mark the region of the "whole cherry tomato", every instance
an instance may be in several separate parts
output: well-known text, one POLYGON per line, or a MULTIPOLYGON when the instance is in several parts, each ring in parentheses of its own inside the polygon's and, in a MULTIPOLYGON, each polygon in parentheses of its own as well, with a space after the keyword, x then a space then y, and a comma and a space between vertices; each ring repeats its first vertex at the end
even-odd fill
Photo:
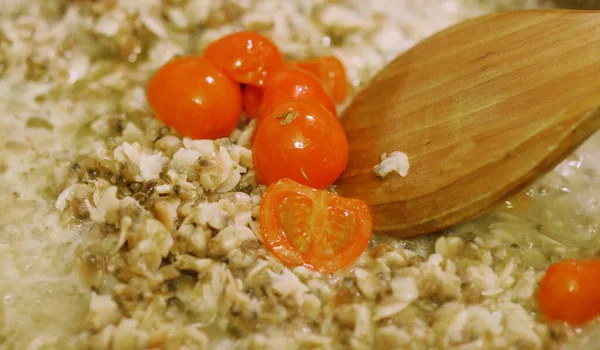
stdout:
POLYGON ((184 57, 173 59, 160 68, 151 78, 147 87, 147 96, 148 102, 158 119, 175 129, 181 135, 197 139, 214 139, 229 136, 240 121, 242 106, 242 95, 240 86, 223 71, 208 60, 200 57, 184 57))
POLYGON ((538 302, 541 310, 545 317, 552 320, 564 321, 576 325, 582 324, 591 320, 600 314, 600 284, 596 281, 600 273, 600 259, 583 260, 567 259, 551 265, 540 283, 538 294, 538 302))
POLYGON ((252 32, 244 31, 228 35, 212 43, 205 49, 204 56, 215 63, 219 67, 229 73, 238 82, 245 84, 260 86, 264 85, 272 73, 280 69, 283 64, 283 57, 274 43, 267 38, 259 34, 252 32))
POLYGON ((326 90, 333 99, 335 103, 340 103, 344 102, 348 95, 348 78, 344 66, 340 60, 334 56, 325 56, 323 57, 318 57, 313 59, 292 61, 289 64, 310 72, 320 80, 326 90))
POLYGON ((258 181, 263 184, 269 184, 284 178, 289 178, 299 183, 319 189, 323 189, 333 184, 345 168, 348 160, 348 145, 346 136, 337 118, 319 103, 312 100, 299 100, 283 104, 262 120, 255 135, 253 146, 253 158, 258 181))
POLYGON ((296 67, 286 66, 275 74, 268 83, 264 91, 259 113, 259 121, 265 117, 272 114, 273 110, 279 106, 285 103, 296 100, 313 100, 319 102, 334 115, 337 115, 335 104, 318 79, 311 74, 296 67))

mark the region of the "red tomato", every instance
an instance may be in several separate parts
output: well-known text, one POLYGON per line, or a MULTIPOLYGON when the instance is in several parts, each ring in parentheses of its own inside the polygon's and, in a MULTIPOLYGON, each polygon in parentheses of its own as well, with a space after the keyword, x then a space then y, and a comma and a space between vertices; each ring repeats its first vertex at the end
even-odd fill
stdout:
POLYGON ((242 95, 240 86, 220 69, 206 59, 199 57, 185 57, 173 59, 160 68, 151 78, 147 87, 147 96, 148 102, 158 119, 172 127, 183 136, 199 139, 214 139, 229 136, 240 120, 242 108, 242 95))
POLYGON ((264 244, 276 257, 289 266, 303 265, 321 272, 328 273, 351 265, 367 247, 371 234, 372 219, 367 205, 360 200, 344 198, 335 194, 310 188, 299 184, 289 179, 283 179, 270 185, 265 193, 261 204, 260 215, 261 230, 264 244))
POLYGON ((273 78, 267 84, 260 107, 259 120, 272 114, 273 110, 279 106, 285 103, 296 100, 313 100, 318 102, 328 109, 332 114, 337 115, 336 107, 334 102, 324 89, 321 83, 311 74, 295 67, 286 66, 275 74, 273 78))
POLYGON ((284 104, 275 109, 272 114, 262 120, 255 135, 253 146, 253 159, 258 181, 267 185, 284 178, 289 178, 300 183, 314 188, 323 189, 333 184, 345 168, 348 160, 348 145, 346 136, 337 118, 316 101, 308 100, 300 100, 284 104))
POLYGON ((325 56, 307 60, 292 61, 290 64, 313 74, 320 80, 324 87, 336 103, 340 103, 344 102, 348 95, 348 80, 344 66, 340 60, 334 56, 325 56))
POLYGON ((249 119, 253 119, 258 118, 260 104, 262 100, 264 89, 260 87, 250 85, 246 85, 243 92, 243 97, 244 107, 246 114, 249 119))
POLYGON ((262 86, 273 72, 280 69, 283 64, 283 58, 276 45, 267 38, 257 33, 244 31, 228 35, 212 43, 205 49, 204 56, 226 71, 238 82, 251 85, 262 86))
POLYGON ((547 271, 539 286, 538 301, 541 310, 545 317, 551 320, 564 321, 576 325, 582 324, 591 320, 600 314, 600 284, 596 281, 600 273, 600 259, 582 260, 567 259, 552 265, 547 271))

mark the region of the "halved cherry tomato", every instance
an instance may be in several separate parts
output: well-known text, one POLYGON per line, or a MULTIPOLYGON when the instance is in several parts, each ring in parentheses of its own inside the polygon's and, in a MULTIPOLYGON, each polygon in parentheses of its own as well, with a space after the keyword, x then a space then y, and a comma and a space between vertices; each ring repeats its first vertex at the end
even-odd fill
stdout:
POLYGON ((367 247, 371 234, 372 220, 367 204, 357 199, 345 198, 329 192, 317 190, 297 183, 289 179, 283 179, 269 186, 265 193, 261 204, 260 215, 261 230, 264 244, 276 257, 289 266, 303 265, 321 272, 328 273, 351 265, 367 247))
POLYGON ((286 66, 275 74, 267 84, 260 107, 259 120, 271 115, 274 109, 285 103, 296 100, 313 100, 318 102, 328 109, 332 114, 337 115, 336 107, 334 102, 316 77, 309 73, 298 68, 290 66, 286 66))
POLYGON ((314 188, 323 189, 333 184, 345 168, 348 160, 348 145, 346 136, 337 118, 316 101, 308 100, 299 100, 284 104, 275 109, 270 115, 262 120, 255 135, 253 146, 253 159, 258 181, 267 185, 284 178, 289 178, 300 183, 314 188))
POLYGON ((538 302, 541 310, 545 317, 551 320, 564 321, 571 324, 578 325, 587 322, 600 315, 600 284, 597 280, 600 275, 600 259, 581 260, 567 259, 554 264, 550 266, 540 284, 538 295, 538 302))
POLYGON ((289 62, 292 65, 309 72, 316 76, 321 82, 326 90, 336 103, 341 103, 348 97, 348 80, 344 66, 340 60, 334 56, 325 56, 307 60, 300 60, 289 62))
POLYGON ((271 73, 281 68, 283 64, 283 57, 276 45, 267 38, 259 34, 252 32, 244 31, 228 35, 212 43, 206 47, 204 54, 205 57, 227 72, 238 82, 251 85, 262 86, 266 81, 271 73))
POLYGON ((240 86, 223 71, 208 60, 200 57, 184 57, 173 59, 161 67, 151 78, 147 87, 147 94, 148 102, 158 119, 177 130, 181 135, 198 139, 214 139, 229 136, 239 122, 242 109, 242 94, 240 86))
POLYGON ((244 87, 243 93, 243 97, 244 107, 246 114, 249 119, 253 119, 258 118, 260 105, 263 97, 264 89, 260 87, 249 85, 244 87))

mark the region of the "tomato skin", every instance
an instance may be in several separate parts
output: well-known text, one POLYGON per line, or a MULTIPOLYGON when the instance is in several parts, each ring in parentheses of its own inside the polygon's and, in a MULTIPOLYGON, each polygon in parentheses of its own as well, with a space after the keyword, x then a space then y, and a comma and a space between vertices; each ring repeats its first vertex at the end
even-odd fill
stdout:
POLYGON ((348 95, 348 80, 345 68, 342 62, 336 56, 324 56, 306 60, 299 60, 290 62, 289 64, 309 72, 316 76, 321 82, 326 90, 331 96, 335 103, 340 103, 344 102, 348 95))
POLYGON ((600 314, 600 284, 596 281, 600 273, 600 259, 581 260, 569 259, 561 261, 550 266, 540 284, 538 294, 538 301, 541 311, 547 319, 566 322, 575 325, 580 325, 591 320, 600 314))
POLYGON ((244 84, 260 86, 264 85, 272 73, 280 69, 283 64, 283 57, 276 45, 267 38, 257 33, 247 31, 243 31, 228 35, 214 42, 207 46, 204 52, 204 56, 231 75, 237 81, 244 84))
POLYGON ((259 112, 259 121, 268 116, 279 106, 290 101, 303 100, 313 100, 319 102, 334 115, 337 116, 337 112, 335 104, 318 79, 313 75, 298 68, 290 66, 286 66, 277 72, 274 76, 268 83, 265 89, 259 112))
POLYGON ((345 168, 348 160, 348 144, 346 136, 337 118, 316 101, 306 100, 288 102, 278 107, 267 117, 262 120, 255 135, 253 146, 253 158, 258 182, 267 185, 284 178, 289 178, 299 183, 319 189, 323 189, 333 184, 345 168), (288 122, 286 116, 295 116, 288 122))
POLYGON ((350 266, 362 253, 367 248, 372 232, 372 219, 367 205, 360 200, 345 198, 335 194, 301 185, 289 179, 283 179, 270 185, 265 193, 261 204, 260 215, 261 232, 264 246, 285 264, 289 266, 304 266, 324 273, 328 273, 350 266))
POLYGON ((244 109, 248 118, 250 119, 254 119, 258 118, 260 105, 263 97, 264 89, 260 87, 250 85, 246 85, 243 92, 243 97, 244 109))
POLYGON ((149 104, 159 120, 172 127, 183 136, 198 139, 214 139, 229 136, 239 122, 242 109, 242 93, 239 85, 211 62, 201 57, 184 57, 172 59, 156 71, 149 81, 146 92, 149 104))

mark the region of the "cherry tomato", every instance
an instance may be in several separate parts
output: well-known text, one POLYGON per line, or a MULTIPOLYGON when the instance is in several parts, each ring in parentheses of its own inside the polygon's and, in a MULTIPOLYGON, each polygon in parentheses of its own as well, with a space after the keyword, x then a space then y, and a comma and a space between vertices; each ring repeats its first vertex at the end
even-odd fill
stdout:
POLYGON ((348 80, 344 66, 340 60, 334 56, 325 56, 307 60, 292 61, 290 64, 313 74, 320 80, 324 87, 336 103, 342 103, 348 97, 348 80))
POLYGON ((260 87, 250 85, 246 85, 244 89, 243 94, 243 99, 244 107, 246 114, 249 119, 253 119, 258 118, 260 104, 262 100, 264 89, 260 87))
POLYGON ((296 100, 314 100, 320 103, 333 114, 337 115, 335 104, 316 77, 309 73, 295 67, 287 66, 276 73, 266 86, 260 107, 259 120, 272 114, 273 110, 284 103, 296 100))
POLYGON ((206 59, 199 57, 185 57, 173 59, 160 68, 151 78, 147 87, 147 94, 148 102, 158 119, 172 127, 183 136, 199 139, 214 139, 229 136, 240 120, 242 108, 242 93, 239 85, 224 72, 206 59))
POLYGON ((299 183, 319 189, 323 189, 333 184, 345 168, 348 160, 348 145, 346 136, 337 118, 316 101, 308 100, 300 100, 284 104, 275 109, 271 115, 262 120, 255 135, 253 146, 253 158, 258 182, 267 185, 284 178, 289 178, 299 183))
POLYGON ((204 56, 226 71, 238 82, 251 85, 262 86, 273 72, 280 69, 283 64, 283 57, 276 45, 267 38, 259 34, 252 32, 244 31, 228 35, 208 45, 204 52, 204 56))
POLYGON ((554 264, 548 269, 540 284, 538 295, 538 302, 541 310, 545 317, 551 320, 562 321, 576 325, 582 324, 600 315, 600 284, 596 281, 600 273, 600 259, 583 260, 567 259, 554 264))
POLYGON ((328 273, 351 265, 367 247, 371 234, 372 220, 367 204, 357 199, 348 199, 326 191, 317 190, 297 183, 289 179, 283 179, 269 186, 265 193, 261 204, 260 215, 261 230, 264 244, 276 257, 289 266, 303 265, 321 272, 328 273))

